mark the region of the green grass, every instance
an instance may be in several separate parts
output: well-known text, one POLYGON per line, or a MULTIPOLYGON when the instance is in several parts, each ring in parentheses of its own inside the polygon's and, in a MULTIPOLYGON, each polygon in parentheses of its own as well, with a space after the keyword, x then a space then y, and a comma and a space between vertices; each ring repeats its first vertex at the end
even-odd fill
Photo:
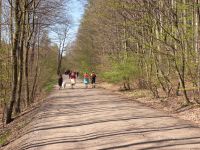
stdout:
POLYGON ((0 136, 0 144, 1 146, 6 144, 10 135, 10 131, 8 131, 6 132, 1 135, 0 136))
POLYGON ((56 80, 52 80, 50 81, 44 85, 44 91, 48 93, 52 91, 54 87, 57 82, 56 80))

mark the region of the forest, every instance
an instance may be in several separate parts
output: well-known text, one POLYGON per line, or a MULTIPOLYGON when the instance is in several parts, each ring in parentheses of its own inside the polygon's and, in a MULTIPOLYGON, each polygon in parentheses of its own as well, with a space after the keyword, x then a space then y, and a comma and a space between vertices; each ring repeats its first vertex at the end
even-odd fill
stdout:
POLYGON ((9 123, 13 120, 14 116, 18 116, 22 112, 28 108, 44 94, 52 89, 56 82, 58 68, 62 58, 62 54, 65 49, 65 41, 70 22, 67 10, 67 5, 65 0, 0 0, 0 73, 0 92, 1 114, 2 122, 9 123), (53 41, 54 39, 50 38, 51 33, 57 41, 53 41))
POLYGON ((76 40, 73 44, 67 60, 83 71, 90 70, 94 70, 98 73, 100 78, 104 81, 122 85, 124 90, 129 90, 132 88, 149 89, 156 99, 161 95, 166 97, 183 95, 183 105, 189 105, 194 103, 199 104, 200 92, 200 54, 199 50, 200 46, 200 4, 199 0, 117 0, 89 0, 76 40))

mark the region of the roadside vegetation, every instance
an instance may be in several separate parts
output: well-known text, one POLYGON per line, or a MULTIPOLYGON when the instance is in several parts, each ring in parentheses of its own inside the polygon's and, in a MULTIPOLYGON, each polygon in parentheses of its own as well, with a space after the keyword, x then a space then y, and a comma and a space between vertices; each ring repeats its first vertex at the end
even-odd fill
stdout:
POLYGON ((68 32, 70 21, 67 10, 69 0, 61 0, 57 1, 53 0, 47 0, 43 1, 39 0, 0 0, 0 73, 1 71, 0 78, 0 116, 3 126, 11 122, 24 111, 28 109, 46 93, 51 91, 57 80, 57 74, 59 74, 61 69, 62 59, 63 54, 66 49, 66 37, 68 36, 68 32))
POLYGON ((165 0, 149 1, 143 0, 139 1, 121 0, 108 0, 104 1, 98 0, 89 0, 87 8, 82 21, 76 41, 72 44, 70 56, 69 54, 67 61, 84 72, 87 69, 96 71, 101 79, 105 81, 120 84, 124 90, 137 89, 148 89, 155 98, 163 97, 182 96, 182 105, 187 106, 193 104, 199 104, 200 92, 200 52, 199 48, 200 40, 200 31, 199 27, 200 19, 200 5, 199 1, 181 0, 165 0))

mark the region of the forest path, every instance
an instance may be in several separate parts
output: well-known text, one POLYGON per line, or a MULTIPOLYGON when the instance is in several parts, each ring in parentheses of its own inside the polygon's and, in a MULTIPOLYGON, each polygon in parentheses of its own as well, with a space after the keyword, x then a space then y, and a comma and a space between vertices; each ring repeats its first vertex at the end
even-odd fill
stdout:
POLYGON ((28 126, 26 134, 7 146, 5 150, 61 150, 104 150, 127 149, 134 150, 177 149, 200 149, 200 129, 187 122, 170 116, 163 112, 158 111, 148 107, 122 96, 112 92, 97 88, 95 89, 84 89, 82 83, 78 83, 74 89, 55 90, 48 98, 48 99, 41 107, 39 112, 35 117, 35 118, 28 126))

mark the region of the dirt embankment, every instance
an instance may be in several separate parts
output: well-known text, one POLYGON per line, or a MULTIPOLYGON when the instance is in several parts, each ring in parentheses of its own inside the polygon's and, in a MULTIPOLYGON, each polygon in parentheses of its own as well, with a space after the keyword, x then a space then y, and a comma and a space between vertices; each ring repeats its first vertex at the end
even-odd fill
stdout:
MULTIPOLYGON (((3 124, 4 123, 0 122, 0 149, 3 149, 4 146, 9 144, 11 142, 19 138, 24 135, 24 134, 28 127, 29 123, 33 121, 35 117, 35 116, 38 112, 38 109, 45 100, 45 96, 46 98, 47 94, 42 94, 44 95, 40 95, 36 101, 30 107, 25 110, 20 114, 16 116, 14 116, 14 121, 9 124, 3 126, 3 124)), ((2 111, 1 113, 1 118, 2 116, 2 111)), ((2 121, 2 118, 1 119, 2 121)))

